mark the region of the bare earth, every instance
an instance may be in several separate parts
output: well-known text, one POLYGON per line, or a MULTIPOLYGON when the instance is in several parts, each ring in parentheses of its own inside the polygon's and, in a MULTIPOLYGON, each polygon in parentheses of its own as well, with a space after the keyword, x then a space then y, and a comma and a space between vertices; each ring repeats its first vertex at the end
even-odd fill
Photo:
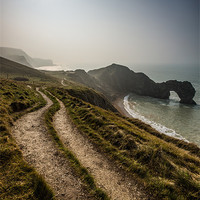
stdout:
POLYGON ((20 119, 16 121, 12 130, 12 134, 16 140, 18 144, 21 149, 26 161, 34 167, 45 179, 54 191, 57 199, 65 200, 86 199, 92 199, 85 194, 82 188, 82 183, 78 178, 74 176, 69 166, 69 163, 57 149, 51 138, 48 134, 46 128, 44 124, 43 117, 44 112, 53 104, 45 95, 41 93, 44 98, 47 102, 47 105, 43 108, 35 112, 27 114, 20 119))
POLYGON ((144 199, 148 199, 142 191, 140 190, 135 182, 124 174, 112 163, 96 150, 92 144, 84 137, 80 133, 72 123, 70 119, 62 102, 60 100, 61 109, 54 115, 54 126, 57 131, 59 136, 65 145, 76 155, 79 160, 90 172, 94 177, 98 186, 106 191, 110 198, 114 200, 125 200, 144 199))

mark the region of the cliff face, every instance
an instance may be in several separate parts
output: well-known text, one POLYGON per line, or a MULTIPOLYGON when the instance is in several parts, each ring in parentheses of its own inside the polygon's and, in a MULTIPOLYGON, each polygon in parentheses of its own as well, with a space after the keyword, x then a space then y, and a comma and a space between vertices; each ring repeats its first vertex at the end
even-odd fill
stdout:
POLYGON ((174 80, 169 81, 161 83, 156 83, 143 73, 136 73, 127 67, 121 65, 113 64, 107 67, 94 70, 92 70, 87 73, 83 70, 77 70, 73 72, 68 72, 68 78, 74 81, 82 84, 101 92, 107 97, 112 100, 117 96, 122 94, 133 93, 140 95, 163 99, 168 99, 170 95, 170 91, 175 91, 181 99, 179 103, 191 104, 195 104, 193 98, 195 94, 195 90, 190 82, 186 81, 182 82, 174 80))
POLYGON ((53 61, 49 59, 34 58, 32 58, 34 63, 34 67, 49 66, 54 66, 53 61))

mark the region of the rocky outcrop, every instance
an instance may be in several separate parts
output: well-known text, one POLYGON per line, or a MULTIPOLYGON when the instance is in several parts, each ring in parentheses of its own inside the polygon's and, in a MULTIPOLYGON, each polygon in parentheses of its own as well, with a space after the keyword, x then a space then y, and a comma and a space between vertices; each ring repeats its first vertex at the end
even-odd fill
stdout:
POLYGON ((193 99, 194 95, 195 97, 195 92, 196 92, 194 88, 190 82, 186 81, 182 82, 174 80, 170 80, 165 83, 168 90, 169 91, 175 91, 178 95, 180 99, 180 103, 191 104, 196 104, 194 100, 193 99))
POLYGON ((191 83, 187 81, 182 82, 174 80, 167 81, 162 83, 156 83, 143 73, 136 73, 127 67, 121 65, 113 64, 107 67, 87 72, 96 79, 100 83, 102 89, 108 89, 113 92, 122 94, 131 92, 135 93, 139 95, 147 96, 164 99, 168 99, 170 95, 170 91, 175 91, 180 98, 180 103, 191 104, 196 104, 193 99, 195 94, 195 90, 191 83))

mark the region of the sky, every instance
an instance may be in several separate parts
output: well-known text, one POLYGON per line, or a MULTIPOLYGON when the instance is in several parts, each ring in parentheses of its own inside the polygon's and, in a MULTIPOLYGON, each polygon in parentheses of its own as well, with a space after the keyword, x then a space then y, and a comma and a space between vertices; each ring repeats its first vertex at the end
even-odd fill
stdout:
POLYGON ((18 48, 23 50, 32 57, 49 58, 53 60, 56 64, 61 65, 65 68, 96 68, 108 65, 112 63, 118 63, 128 66, 132 65, 163 66, 173 65, 182 66, 199 66, 199 49, 200 43, 199 36, 200 28, 199 24, 200 18, 199 12, 200 8, 200 0, 0 0, 0 46, 18 48))

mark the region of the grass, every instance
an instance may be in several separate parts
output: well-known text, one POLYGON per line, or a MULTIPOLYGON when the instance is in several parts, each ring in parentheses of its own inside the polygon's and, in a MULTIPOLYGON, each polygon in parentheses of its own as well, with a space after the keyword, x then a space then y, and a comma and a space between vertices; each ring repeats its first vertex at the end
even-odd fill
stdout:
POLYGON ((72 167, 75 172, 80 178, 84 184, 87 190, 97 199, 103 200, 107 200, 109 199, 107 195, 103 190, 99 189, 96 185, 93 177, 92 176, 85 167, 81 165, 81 164, 73 153, 63 144, 54 128, 53 123, 52 124, 54 114, 60 109, 60 107, 59 102, 56 100, 57 99, 48 93, 48 92, 42 91, 52 100, 53 104, 45 114, 45 119, 49 132, 58 146, 61 151, 63 152, 65 156, 69 161, 72 167))
POLYGON ((24 114, 35 110, 45 105, 45 101, 43 100, 41 96, 32 89, 28 88, 25 84, 7 80, 0 80, 0 121, 0 186, 0 199, 42 199, 53 199, 53 192, 45 182, 42 177, 38 175, 34 168, 27 164, 24 160, 21 152, 10 132, 10 130, 14 120, 15 120, 24 114))
MULTIPOLYGON (((82 100, 97 106, 107 110, 109 110, 113 112, 118 112, 116 108, 107 100, 105 96, 104 96, 100 93, 92 89, 77 83, 67 80, 65 80, 65 88, 60 88, 59 92, 61 93, 59 94, 65 94, 66 92, 72 96, 76 97, 82 100)), ((57 86, 53 88, 55 88, 55 89, 59 86, 57 86)))
POLYGON ((140 182, 152 197, 158 199, 200 199, 200 160, 198 156, 199 149, 192 151, 195 147, 185 144, 179 148, 178 142, 172 139, 166 138, 157 134, 153 134, 153 129, 151 130, 138 121, 130 120, 112 112, 104 110, 100 108, 83 101, 79 98, 73 97, 66 92, 64 94, 63 89, 47 88, 51 93, 61 100, 62 100, 74 122, 81 132, 86 135, 93 144, 94 144, 112 160, 140 182))

